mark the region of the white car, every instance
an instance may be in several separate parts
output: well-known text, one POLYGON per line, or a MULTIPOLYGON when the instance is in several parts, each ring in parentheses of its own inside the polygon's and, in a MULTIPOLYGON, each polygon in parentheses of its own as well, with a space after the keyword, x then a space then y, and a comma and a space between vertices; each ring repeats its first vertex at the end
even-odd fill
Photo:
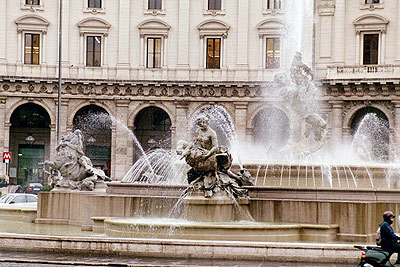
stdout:
POLYGON ((0 197, 0 203, 3 204, 15 204, 30 203, 34 203, 38 201, 38 199, 36 195, 20 193, 13 193, 9 194, 6 194, 0 197))

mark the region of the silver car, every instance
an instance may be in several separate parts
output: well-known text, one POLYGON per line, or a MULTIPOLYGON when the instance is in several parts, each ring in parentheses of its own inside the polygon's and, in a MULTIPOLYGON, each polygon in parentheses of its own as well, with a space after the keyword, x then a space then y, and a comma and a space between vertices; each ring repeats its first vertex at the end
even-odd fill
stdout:
POLYGON ((13 193, 9 194, 6 194, 0 197, 0 203, 5 204, 14 204, 29 203, 33 203, 38 201, 38 199, 36 195, 20 193, 13 193))

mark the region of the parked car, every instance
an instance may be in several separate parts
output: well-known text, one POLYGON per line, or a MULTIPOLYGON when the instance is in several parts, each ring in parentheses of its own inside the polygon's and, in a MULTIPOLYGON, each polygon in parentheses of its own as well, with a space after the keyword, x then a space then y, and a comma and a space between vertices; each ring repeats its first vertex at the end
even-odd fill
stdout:
POLYGON ((0 197, 0 204, 12 204, 31 203, 36 202, 38 201, 38 197, 36 195, 20 193, 12 193, 10 194, 6 194, 0 197))
POLYGON ((43 186, 41 183, 34 182, 36 183, 29 183, 25 188, 24 192, 30 194, 36 194, 36 195, 42 190, 43 186))

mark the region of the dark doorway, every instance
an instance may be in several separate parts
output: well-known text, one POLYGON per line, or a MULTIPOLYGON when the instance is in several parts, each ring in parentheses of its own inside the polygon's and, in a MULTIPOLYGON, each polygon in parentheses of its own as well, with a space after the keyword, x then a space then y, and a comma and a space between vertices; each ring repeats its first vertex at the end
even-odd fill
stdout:
POLYGON ((91 159, 94 167, 102 169, 108 177, 111 175, 111 130, 112 120, 107 111, 100 107, 95 105, 88 105, 79 110, 74 117, 73 122, 73 127, 82 131, 84 151, 85 155, 91 159))
POLYGON ((50 118, 46 110, 37 104, 32 103, 28 103, 20 106, 14 111, 10 119, 11 124, 10 131, 10 150, 13 156, 10 162, 10 183, 13 184, 25 185, 30 182, 38 182, 43 184, 47 183, 43 174, 43 170, 40 163, 49 158, 50 152, 50 118))
MULTIPOLYGON (((165 111, 160 108, 151 106, 143 109, 139 113, 136 117, 134 122, 135 132, 136 137, 141 145, 144 151, 149 149, 160 148, 171 148, 171 133, 170 129, 171 125, 171 120, 169 116, 165 111)), ((134 153, 135 162, 141 155, 140 153, 134 153)), ((137 148, 133 148, 138 152, 137 148)))
POLYGON ((382 111, 373 107, 366 107, 357 111, 352 119, 350 127, 353 138, 353 145, 358 147, 359 151, 363 151, 365 159, 382 162, 389 160, 389 140, 390 136, 389 131, 389 124, 388 119, 382 111), (360 146, 363 146, 362 150, 360 146))
POLYGON ((289 138, 290 127, 289 120, 285 113, 279 109, 270 107, 262 110, 256 115, 253 129, 254 143, 255 145, 266 152, 269 151, 278 151, 285 146, 289 138))

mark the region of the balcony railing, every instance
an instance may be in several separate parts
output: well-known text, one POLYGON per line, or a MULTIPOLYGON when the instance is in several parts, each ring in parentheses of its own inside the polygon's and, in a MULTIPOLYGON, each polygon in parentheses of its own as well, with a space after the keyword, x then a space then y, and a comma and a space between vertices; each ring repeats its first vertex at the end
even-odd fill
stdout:
POLYGON ((345 65, 341 66, 328 66, 327 73, 327 79, 382 79, 399 78, 400 72, 400 65, 345 65))

